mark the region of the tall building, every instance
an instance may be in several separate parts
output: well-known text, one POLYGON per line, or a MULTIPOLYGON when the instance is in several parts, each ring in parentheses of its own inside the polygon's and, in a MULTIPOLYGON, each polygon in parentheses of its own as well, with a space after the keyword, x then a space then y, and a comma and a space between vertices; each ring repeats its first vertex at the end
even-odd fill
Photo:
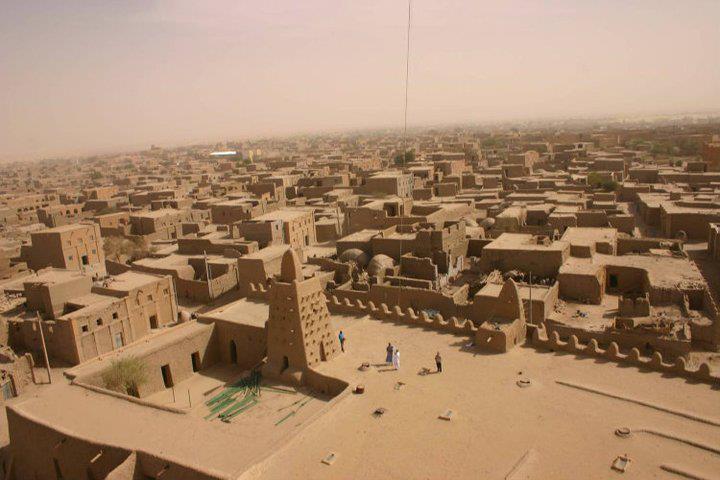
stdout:
POLYGON ((23 245, 21 256, 32 270, 37 270, 48 267, 53 267, 61 269, 78 270, 96 276, 102 276, 106 275, 104 249, 99 225, 92 223, 80 223, 51 228, 31 234, 31 245, 23 245))
POLYGON ((317 278, 303 279, 300 261, 293 249, 288 249, 282 259, 280 276, 272 285, 267 326, 267 363, 263 369, 263 375, 281 379, 296 384, 303 383, 303 376, 307 370, 322 361, 327 361, 337 354, 337 346, 321 284, 317 278))

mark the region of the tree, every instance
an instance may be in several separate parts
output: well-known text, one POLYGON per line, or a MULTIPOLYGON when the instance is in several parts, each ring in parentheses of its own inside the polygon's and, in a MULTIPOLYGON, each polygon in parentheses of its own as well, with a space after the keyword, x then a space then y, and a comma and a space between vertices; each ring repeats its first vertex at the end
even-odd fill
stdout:
POLYGON ((147 382, 147 369, 145 363, 140 359, 136 357, 129 357, 111 361, 111 365, 103 371, 101 375, 105 388, 118 392, 134 396, 139 398, 139 387, 147 382))
POLYGON ((602 177, 599 173, 595 172, 590 172, 587 177, 587 183, 594 188, 600 188, 607 192, 616 191, 618 187, 618 183, 616 181, 602 177))
POLYGON ((406 150, 404 156, 404 161, 403 156, 400 152, 394 158, 394 165, 403 165, 415 161, 415 154, 414 150, 406 150))
POLYGON ((135 237, 131 240, 121 237, 111 236, 105 238, 104 245, 105 255, 109 258, 119 262, 126 260, 133 261, 147 257, 152 250, 143 237, 135 237))

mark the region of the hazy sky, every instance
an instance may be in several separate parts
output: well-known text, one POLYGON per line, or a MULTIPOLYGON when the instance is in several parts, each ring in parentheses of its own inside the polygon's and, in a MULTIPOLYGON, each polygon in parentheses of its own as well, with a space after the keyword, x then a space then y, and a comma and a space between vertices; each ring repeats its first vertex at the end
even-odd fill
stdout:
MULTIPOLYGON (((36 156, 241 137, 260 134, 402 125, 407 7, 406 0, 317 0, 139 1, 0 0, 0 156, 36 156)), ((546 116, 590 116, 619 113, 662 113, 720 109, 720 0, 576 0, 550 1, 414 0, 409 104, 410 125, 546 116)))

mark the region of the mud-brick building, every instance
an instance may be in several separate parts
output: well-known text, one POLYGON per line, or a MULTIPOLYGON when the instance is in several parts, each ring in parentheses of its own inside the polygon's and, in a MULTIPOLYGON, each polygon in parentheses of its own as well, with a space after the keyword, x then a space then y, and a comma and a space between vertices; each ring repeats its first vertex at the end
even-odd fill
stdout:
POLYGON ((290 245, 294 249, 300 249, 317 243, 317 239, 313 209, 294 209, 286 208, 267 213, 252 220, 234 225, 239 235, 249 241, 256 241, 261 247, 269 245, 282 244, 290 245))
POLYGON ((120 348, 147 336, 152 329, 161 328, 177 319, 177 307, 172 280, 166 277, 134 272, 127 272, 94 285, 90 277, 78 272, 50 269, 25 281, 23 294, 27 300, 27 310, 24 318, 13 322, 9 331, 10 344, 39 352, 42 348, 38 325, 42 325, 46 346, 51 357, 75 365, 120 348), (40 324, 36 321, 38 316, 43 319, 40 324))
POLYGON ((60 269, 77 270, 99 277, 106 275, 105 264, 105 257, 102 238, 99 225, 92 223, 79 223, 81 224, 66 225, 44 230, 31 234, 31 245, 24 245, 21 249, 21 257, 28 265, 31 270, 38 270, 48 267, 52 267, 60 269))
POLYGON ((720 224, 714 223, 709 225, 708 251, 708 255, 716 261, 720 261, 720 224))
POLYGON ((563 264, 570 255, 570 243, 561 240, 552 241, 548 237, 529 234, 515 233, 504 233, 483 248, 480 262, 480 266, 483 271, 499 270, 503 272, 514 270, 529 272, 538 277, 555 277, 563 264))
POLYGON ((694 240, 707 240, 709 231, 709 224, 720 222, 720 203, 708 201, 702 201, 695 199, 681 199, 681 200, 661 202, 660 207, 660 225, 663 235, 672 238, 683 234, 679 233, 683 231, 686 238, 694 240))
POLYGON ((414 184, 414 179, 412 174, 404 174, 400 172, 383 172, 374 174, 366 179, 364 185, 356 188, 357 193, 377 195, 395 195, 402 198, 411 198, 414 184))
POLYGON ((275 204, 268 204, 267 200, 247 197, 242 197, 214 203, 210 205, 211 215, 213 223, 230 225, 236 222, 245 221, 261 215, 275 208, 275 204))
POLYGON ((70 224, 75 222, 82 218, 82 215, 84 204, 63 204, 59 205, 52 205, 47 207, 41 208, 37 210, 38 220, 49 228, 70 224))
POLYGON ((131 235, 144 236, 151 240, 160 239, 175 239, 182 235, 182 223, 187 220, 187 216, 183 212, 169 209, 163 209, 152 211, 139 213, 130 215, 131 235))

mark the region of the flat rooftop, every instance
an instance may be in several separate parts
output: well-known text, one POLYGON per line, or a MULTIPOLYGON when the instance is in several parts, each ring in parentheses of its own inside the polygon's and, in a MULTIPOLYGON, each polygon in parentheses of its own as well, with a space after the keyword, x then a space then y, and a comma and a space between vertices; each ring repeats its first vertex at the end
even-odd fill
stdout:
POLYGON ((290 247, 289 245, 283 245, 271 245, 259 250, 240 257, 242 259, 259 259, 264 261, 268 261, 276 259, 284 254, 290 247))
POLYGON ((614 228, 577 227, 569 227, 562 236, 562 240, 568 242, 572 245, 593 245, 600 242, 613 243, 617 240, 617 230, 614 228))
POLYGON ((281 209, 266 213, 254 218, 249 222, 275 221, 280 220, 285 222, 302 218, 312 214, 312 211, 308 209, 281 209))
POLYGON ((161 278, 155 275, 134 271, 131 270, 112 277, 111 276, 112 281, 108 282, 106 288, 110 290, 121 291, 127 292, 138 288, 158 282, 161 278))
POLYGON ((549 245, 542 244, 538 244, 534 235, 521 233, 504 233, 483 248, 486 250, 524 250, 553 251, 562 251, 570 247, 566 241, 552 241, 549 245))
POLYGON ((168 208, 148 211, 134 212, 131 215, 131 217, 144 218, 161 218, 166 216, 175 215, 182 213, 184 213, 180 210, 168 208))
POLYGON ((57 284, 85 277, 88 278, 89 276, 79 271, 52 268, 48 268, 34 275, 30 275, 22 278, 18 281, 22 284, 28 283, 57 284))
POLYGON ((258 300, 244 298, 220 307, 203 314, 202 317, 210 321, 215 320, 220 320, 228 322, 237 323, 264 328, 269 315, 269 304, 258 300))
POLYGON ((51 228, 47 228, 42 230, 38 232, 33 233, 33 235, 40 235, 70 232, 80 230, 92 229, 94 225, 83 223, 74 223, 72 224, 64 225, 51 228))
POLYGON ((706 281, 695 264, 686 258, 665 255, 641 254, 628 254, 620 256, 597 254, 590 258, 569 257, 560 269, 560 273, 589 272, 607 265, 639 268, 648 271, 651 284, 658 287, 675 288, 693 286, 701 287, 706 285, 706 281))
POLYGON ((368 241, 380 234, 381 230, 369 229, 364 229, 345 236, 337 240, 339 242, 361 242, 368 241))

